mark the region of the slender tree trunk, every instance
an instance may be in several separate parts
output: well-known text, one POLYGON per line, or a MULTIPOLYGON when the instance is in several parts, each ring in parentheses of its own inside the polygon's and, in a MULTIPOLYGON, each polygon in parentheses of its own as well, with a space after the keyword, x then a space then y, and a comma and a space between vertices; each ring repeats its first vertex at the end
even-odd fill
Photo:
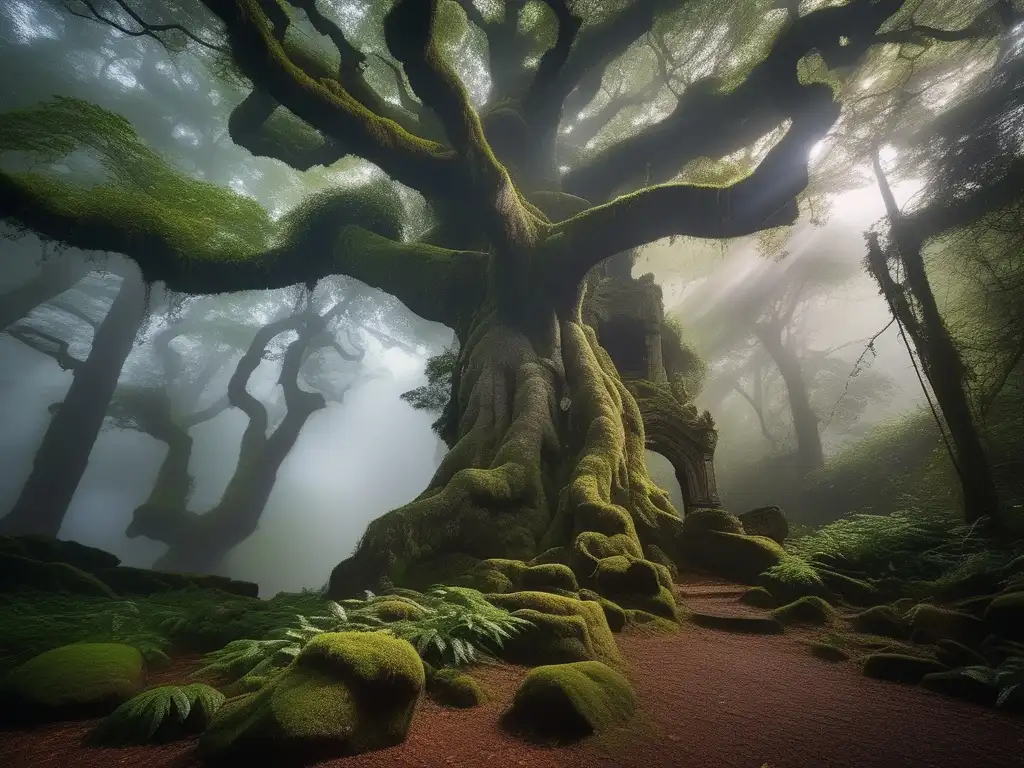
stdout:
POLYGON ((53 537, 58 535, 69 505, 86 469, 91 451, 99 433, 122 368, 144 318, 146 295, 145 288, 136 269, 126 270, 120 290, 95 334, 88 358, 77 370, 67 396, 52 419, 35 457, 32 471, 11 511, 0 523, 0 531, 17 534, 40 534, 53 537))
POLYGON ((86 266, 73 259, 61 258, 47 263, 38 274, 26 283, 5 293, 0 296, 0 330, 5 329, 27 315, 36 307, 52 299, 71 288, 89 272, 86 266))
POLYGON ((875 174, 887 212, 896 253, 905 275, 905 286, 897 285, 889 270, 888 259, 874 234, 868 237, 868 265, 890 307, 914 345, 950 434, 953 445, 953 458, 962 487, 965 519, 969 524, 987 516, 997 528, 1002 524, 1000 502, 983 440, 971 409, 965 385, 967 370, 959 351, 943 319, 929 281, 922 253, 925 237, 905 223, 876 155, 874 161, 875 174))
POLYGON ((759 324, 756 331, 759 339, 777 366, 786 386, 797 442, 797 446, 801 467, 808 472, 820 469, 824 466, 824 455, 819 430, 819 421, 811 406, 807 385, 799 358, 783 341, 780 333, 775 326, 759 324))

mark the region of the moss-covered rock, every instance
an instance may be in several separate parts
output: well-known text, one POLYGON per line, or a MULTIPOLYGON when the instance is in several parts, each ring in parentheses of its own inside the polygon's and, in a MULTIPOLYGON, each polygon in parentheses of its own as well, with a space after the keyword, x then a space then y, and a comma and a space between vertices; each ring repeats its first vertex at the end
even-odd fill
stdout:
POLYGON ((16 555, 43 563, 56 562, 65 563, 87 572, 91 572, 105 568, 112 568, 120 565, 120 559, 111 553, 73 541, 62 540, 39 535, 27 535, 25 536, 0 536, 0 554, 16 555))
POLYGON ((909 615, 910 621, 911 636, 914 642, 929 644, 934 643, 941 639, 949 639, 970 645, 980 643, 987 633, 984 622, 969 614, 929 604, 920 604, 911 610, 909 615))
POLYGON ((398 596, 373 600, 371 604, 374 614, 382 620, 388 622, 419 619, 426 615, 426 611, 423 607, 412 600, 398 596))
POLYGON ((616 633, 622 631, 626 624, 627 618, 625 610, 614 602, 591 590, 584 589, 579 591, 579 598, 582 600, 594 601, 600 605, 605 615, 605 617, 611 631, 616 633))
POLYGON ((817 575, 830 592, 857 606, 869 606, 878 601, 878 589, 867 581, 847 574, 840 573, 824 568, 817 568, 817 575))
POLYGON ((858 632, 900 639, 908 636, 908 630, 904 621, 890 605, 877 605, 851 616, 851 627, 858 632))
POLYGON ((513 663, 531 665, 561 663, 586 660, 598 660, 616 664, 621 660, 603 609, 598 603, 539 592, 517 592, 504 595, 488 595, 487 599, 495 605, 531 622, 533 626, 525 629, 506 641, 501 657, 513 663))
POLYGON ((759 608, 768 609, 774 608, 778 605, 778 601, 768 590, 763 587, 754 587, 744 592, 740 598, 740 602, 746 605, 759 608))
POLYGON ((69 564, 61 562, 42 562, 18 555, 0 553, 0 592, 5 593, 21 592, 27 590, 116 598, 116 593, 107 585, 91 574, 69 564))
POLYGON ((811 654, 817 658, 827 661, 836 663, 848 660, 850 656, 846 650, 830 643, 822 641, 811 642, 809 646, 811 654))
POLYGON ((817 570, 800 557, 783 552, 778 562, 757 576, 756 583, 770 593, 778 603, 787 603, 806 596, 824 596, 828 591, 817 570))
POLYGON ((754 584, 760 574, 781 562, 786 554, 779 543, 764 537, 746 535, 738 518, 720 509, 698 509, 685 517, 682 528, 682 552, 688 562, 707 571, 744 583, 754 584))
POLYGON ((767 506, 751 510, 738 516, 744 531, 747 535, 767 537, 782 544, 789 535, 789 527, 788 522, 781 508, 777 506, 767 506))
POLYGON ((973 649, 957 641, 946 638, 936 640, 936 655, 939 661, 950 667, 979 666, 988 666, 988 660, 982 655, 973 649))
POLYGON ((33 658, 12 670, 0 682, 0 718, 9 721, 48 721, 105 715, 141 691, 145 681, 144 659, 138 649, 123 644, 107 643, 78 643, 52 649, 33 658))
POLYGON ((292 664, 259 691, 227 701, 200 741, 200 751, 209 758, 232 761, 242 757, 279 761, 285 755, 293 761, 354 754, 403 742, 425 680, 424 666, 412 645, 381 632, 322 633, 308 643, 292 664))
POLYGON ((146 596, 167 591, 193 589, 214 589, 234 595, 253 598, 258 598, 258 587, 256 583, 236 580, 217 575, 183 574, 123 566, 96 570, 96 575, 120 594, 146 596))
POLYGON ((531 671, 517 690, 511 707, 504 717, 504 724, 516 733, 546 740, 563 741, 575 741, 627 721, 635 714, 637 701, 629 682, 624 676, 600 662, 592 661, 539 667, 531 671))
POLYGON ((772 616, 784 625, 804 623, 805 624, 826 625, 835 613, 831 605, 822 598, 815 596, 806 596, 778 608, 772 610, 772 616))
POLYGON ((994 706, 998 695, 998 689, 994 686, 956 670, 926 673, 920 680, 921 686, 934 692, 968 701, 985 706, 994 706))
POLYGON ((1016 640, 1024 640, 1024 592, 1011 592, 999 596, 992 600, 985 612, 984 619, 994 631, 1008 638, 1016 640))
POLYGON ((576 592, 579 588, 575 575, 568 566, 560 563, 549 563, 529 565, 522 561, 496 558, 481 561, 470 574, 469 578, 473 586, 482 591, 499 593, 522 590, 527 591, 576 592), (511 589, 503 589, 506 580, 511 585, 511 589))
POLYGON ((897 653, 875 653, 867 656, 864 660, 862 671, 866 676, 895 682, 917 684, 927 674, 946 671, 946 667, 940 662, 933 659, 897 653))
POLYGON ((470 708, 480 705, 485 699, 483 692, 476 680, 471 676, 455 669, 445 668, 434 672, 427 677, 427 691, 432 700, 445 706, 460 708, 470 708))
POLYGON ((678 578, 679 574, 677 564, 661 548, 656 545, 651 544, 644 547, 645 558, 654 564, 665 568, 672 580, 678 578))

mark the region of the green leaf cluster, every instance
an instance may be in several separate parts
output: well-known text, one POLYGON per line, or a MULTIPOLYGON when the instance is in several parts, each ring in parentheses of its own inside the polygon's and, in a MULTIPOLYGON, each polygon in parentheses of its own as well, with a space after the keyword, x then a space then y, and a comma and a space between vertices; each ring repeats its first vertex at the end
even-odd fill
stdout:
POLYGON ((185 686, 161 686, 141 693, 123 704, 103 720, 88 734, 87 741, 94 745, 108 746, 151 743, 203 731, 226 699, 224 695, 208 685, 198 683, 185 686))

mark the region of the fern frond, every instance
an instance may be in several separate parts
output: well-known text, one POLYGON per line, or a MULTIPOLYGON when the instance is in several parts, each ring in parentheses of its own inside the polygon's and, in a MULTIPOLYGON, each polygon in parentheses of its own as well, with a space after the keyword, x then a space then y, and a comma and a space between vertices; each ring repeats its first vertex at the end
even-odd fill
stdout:
POLYGON ((149 743, 177 738, 204 730, 225 700, 225 696, 208 685, 194 684, 186 686, 163 686, 143 692, 120 706, 96 726, 86 738, 90 744, 108 746, 149 743))

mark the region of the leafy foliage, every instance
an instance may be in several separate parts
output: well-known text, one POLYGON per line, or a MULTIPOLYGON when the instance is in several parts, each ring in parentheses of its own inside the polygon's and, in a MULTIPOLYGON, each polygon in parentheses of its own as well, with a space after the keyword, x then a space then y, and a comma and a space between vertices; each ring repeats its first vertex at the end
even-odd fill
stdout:
POLYGON ((89 733, 88 740, 91 744, 107 746, 150 743, 204 730, 209 724, 213 716, 225 701, 224 695, 208 685, 197 683, 185 686, 162 686, 145 691, 120 706, 89 733))
POLYGON ((217 674, 231 681, 270 675, 286 666, 310 640, 326 632, 365 632, 382 631, 410 642, 427 662, 436 665, 466 665, 490 657, 500 649, 505 640, 531 623, 492 605, 476 590, 438 586, 417 597, 376 596, 368 592, 365 600, 327 601, 327 613, 320 615, 296 615, 297 625, 275 630, 266 640, 239 639, 206 656, 206 663, 195 675, 217 674), (406 603, 415 608, 407 617, 389 621, 383 607, 396 602, 406 603))
POLYGON ((423 410, 441 415, 432 425, 432 429, 441 436, 446 425, 445 412, 452 395, 452 380, 457 364, 459 352, 457 343, 446 348, 438 355, 428 358, 425 369, 427 384, 402 393, 400 398, 419 410, 423 410))
POLYGON ((1024 703, 1024 656, 1015 655, 1006 659, 997 667, 974 665, 953 670, 961 675, 975 680, 997 689, 996 706, 1001 707, 1019 706, 1024 703))

